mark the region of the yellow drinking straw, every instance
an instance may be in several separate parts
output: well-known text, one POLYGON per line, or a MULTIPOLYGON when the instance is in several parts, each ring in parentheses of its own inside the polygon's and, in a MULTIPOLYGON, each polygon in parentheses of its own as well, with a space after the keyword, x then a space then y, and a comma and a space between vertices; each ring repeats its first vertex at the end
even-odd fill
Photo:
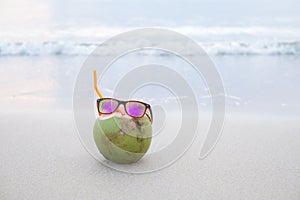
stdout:
POLYGON ((94 77, 94 88, 96 92, 99 97, 99 98, 103 98, 103 97, 99 90, 97 86, 97 75, 96 70, 93 71, 94 77))

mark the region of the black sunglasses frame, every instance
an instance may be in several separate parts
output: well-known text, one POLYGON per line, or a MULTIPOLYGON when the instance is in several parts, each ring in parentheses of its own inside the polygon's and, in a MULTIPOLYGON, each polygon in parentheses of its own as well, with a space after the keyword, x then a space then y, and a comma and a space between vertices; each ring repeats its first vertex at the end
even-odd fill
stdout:
POLYGON ((144 117, 145 113, 150 120, 152 124, 153 119, 152 110, 150 105, 144 102, 139 101, 135 100, 132 100, 124 101, 112 98, 99 98, 101 99, 97 99, 97 107, 98 113, 99 115, 104 114, 110 114, 114 112, 115 112, 120 105, 123 105, 126 113, 130 116, 134 118, 140 118, 144 117), (133 102, 140 103, 144 105, 145 105, 145 109, 143 115, 139 117, 134 116, 130 115, 127 111, 126 104, 130 102, 133 102), (118 105, 117 105, 115 110, 109 113, 105 113, 101 112, 99 106, 101 101, 103 101, 104 100, 110 100, 117 101, 118 103, 118 105), (150 116, 146 113, 147 109, 149 109, 150 115, 150 116))

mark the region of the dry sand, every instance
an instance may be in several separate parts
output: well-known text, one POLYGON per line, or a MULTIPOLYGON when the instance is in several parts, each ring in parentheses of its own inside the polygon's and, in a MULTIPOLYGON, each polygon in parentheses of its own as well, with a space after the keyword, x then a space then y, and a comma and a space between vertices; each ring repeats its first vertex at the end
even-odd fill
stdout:
POLYGON ((300 199, 300 130, 299 117, 279 117, 263 115, 246 116, 234 114, 228 115, 222 136, 213 152, 203 160, 198 159, 200 141, 196 141, 188 152, 180 159, 169 167, 156 172, 144 174, 127 174, 106 167, 95 160, 87 153, 81 144, 76 132, 73 120, 72 112, 64 111, 41 112, 27 113, 0 113, 0 199, 283 199, 296 200, 300 199))

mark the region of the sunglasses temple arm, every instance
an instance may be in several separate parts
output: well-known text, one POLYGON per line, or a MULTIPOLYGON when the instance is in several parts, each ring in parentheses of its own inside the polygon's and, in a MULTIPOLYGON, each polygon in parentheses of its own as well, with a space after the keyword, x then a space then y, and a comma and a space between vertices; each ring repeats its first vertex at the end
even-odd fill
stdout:
POLYGON ((150 114, 150 118, 148 114, 147 112, 146 114, 147 116, 150 120, 152 124, 153 120, 153 117, 152 110, 149 108, 146 109, 149 110, 150 114))
POLYGON ((96 92, 99 97, 99 98, 103 98, 103 97, 99 90, 97 86, 97 75, 96 70, 93 71, 94 79, 94 88, 96 92))
POLYGON ((151 124, 153 121, 153 114, 151 109, 149 107, 151 118, 151 124))

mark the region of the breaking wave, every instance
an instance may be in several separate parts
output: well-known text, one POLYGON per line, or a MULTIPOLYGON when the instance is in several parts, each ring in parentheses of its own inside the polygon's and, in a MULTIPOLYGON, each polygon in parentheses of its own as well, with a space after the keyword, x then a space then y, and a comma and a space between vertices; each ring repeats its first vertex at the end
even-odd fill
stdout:
MULTIPOLYGON (((96 48, 98 44, 94 43, 83 43, 61 42, 0 42, 0 56, 34 56, 53 55, 76 56, 84 55, 88 55, 96 48)), ((296 41, 292 42, 221 42, 199 43, 206 51, 210 55, 300 55, 300 41, 296 41)))

